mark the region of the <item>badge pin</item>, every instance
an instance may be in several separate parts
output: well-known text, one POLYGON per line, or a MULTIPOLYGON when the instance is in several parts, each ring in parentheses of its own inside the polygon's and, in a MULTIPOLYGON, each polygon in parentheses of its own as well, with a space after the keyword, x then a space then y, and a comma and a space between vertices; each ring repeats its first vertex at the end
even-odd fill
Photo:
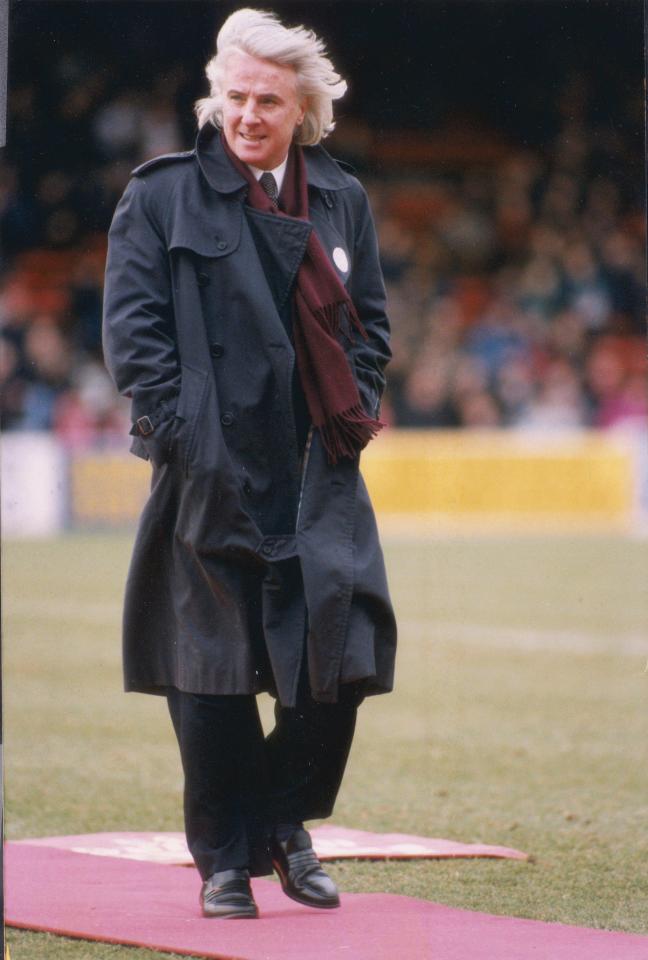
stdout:
POLYGON ((335 264, 339 270, 345 273, 349 271, 349 263, 348 258, 344 250, 340 246, 333 249, 332 257, 335 264))

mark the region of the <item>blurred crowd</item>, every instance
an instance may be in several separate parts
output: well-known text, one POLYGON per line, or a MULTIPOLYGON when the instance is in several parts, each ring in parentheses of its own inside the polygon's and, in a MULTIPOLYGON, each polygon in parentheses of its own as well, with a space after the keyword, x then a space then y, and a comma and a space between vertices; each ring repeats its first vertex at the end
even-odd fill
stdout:
MULTIPOLYGON (((469 163, 429 160, 405 166, 379 162, 378 136, 368 131, 361 150, 353 121, 341 125, 329 149, 355 162, 369 190, 376 219, 393 326, 393 358, 382 416, 389 424, 413 428, 514 428, 549 431, 583 427, 603 428, 645 426, 648 413, 645 337, 645 230, 640 125, 593 123, 588 116, 588 78, 583 72, 566 81, 556 105, 556 134, 539 148, 509 141, 494 160, 473 131, 469 163)), ((62 58, 50 89, 24 82, 10 93, 8 124, 9 147, 0 166, 0 227, 3 266, 0 275, 0 374, 3 430, 54 430, 67 445, 122 444, 129 428, 127 404, 117 396, 102 364, 100 327, 105 236, 114 208, 134 165, 157 154, 186 148, 194 139, 191 113, 179 110, 188 80, 180 67, 167 72, 148 88, 111 88, 106 76, 71 55, 62 58)))
POLYGON ((648 413, 648 385, 645 342, 645 226, 638 195, 629 203, 613 175, 586 172, 593 142, 587 130, 568 130, 543 154, 519 150, 487 169, 473 169, 448 180, 393 183, 386 191, 376 184, 374 194, 394 335, 387 410, 391 422, 406 427, 515 427, 549 431, 570 428, 644 424, 648 413))

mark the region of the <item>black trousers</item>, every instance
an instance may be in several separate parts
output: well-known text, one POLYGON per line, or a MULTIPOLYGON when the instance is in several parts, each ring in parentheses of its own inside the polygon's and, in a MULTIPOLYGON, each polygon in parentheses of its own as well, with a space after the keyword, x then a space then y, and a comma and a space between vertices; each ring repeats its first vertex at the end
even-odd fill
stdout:
POLYGON ((172 689, 166 695, 180 750, 185 779, 184 809, 187 844, 203 880, 215 872, 232 868, 248 868, 253 877, 272 873, 268 838, 277 824, 292 824, 331 815, 347 761, 355 727, 357 707, 361 698, 355 685, 342 686, 339 703, 317 703, 312 699, 305 669, 300 678, 295 708, 283 708, 277 700, 275 707, 275 727, 268 736, 264 736, 254 695, 199 695, 172 689))

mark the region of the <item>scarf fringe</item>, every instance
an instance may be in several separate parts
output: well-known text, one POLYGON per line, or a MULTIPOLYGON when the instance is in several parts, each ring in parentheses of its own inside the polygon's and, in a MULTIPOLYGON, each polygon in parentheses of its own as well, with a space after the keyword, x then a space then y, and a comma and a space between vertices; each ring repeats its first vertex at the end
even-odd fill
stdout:
POLYGON ((368 336, 358 316, 353 303, 349 300, 341 300, 327 304, 312 311, 313 315, 322 328, 332 337, 336 337, 341 330, 350 342, 353 342, 352 326, 360 333, 364 340, 368 340, 368 336), (348 330, 342 329, 342 318, 347 320, 348 330))
POLYGON ((343 457, 354 458, 378 433, 385 426, 384 422, 378 419, 368 417, 359 403, 352 407, 327 419, 319 428, 323 443, 330 463, 334 465, 343 457))

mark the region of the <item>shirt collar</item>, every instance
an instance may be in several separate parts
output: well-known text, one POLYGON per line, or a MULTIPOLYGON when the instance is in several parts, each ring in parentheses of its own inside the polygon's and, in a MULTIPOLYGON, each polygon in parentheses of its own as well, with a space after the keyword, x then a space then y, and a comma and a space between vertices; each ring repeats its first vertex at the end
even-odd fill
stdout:
POLYGON ((287 155, 283 162, 275 168, 268 170, 261 169, 249 164, 247 165, 258 182, 264 172, 268 172, 272 174, 277 185, 277 190, 279 194, 281 191, 287 165, 288 157, 287 155))

